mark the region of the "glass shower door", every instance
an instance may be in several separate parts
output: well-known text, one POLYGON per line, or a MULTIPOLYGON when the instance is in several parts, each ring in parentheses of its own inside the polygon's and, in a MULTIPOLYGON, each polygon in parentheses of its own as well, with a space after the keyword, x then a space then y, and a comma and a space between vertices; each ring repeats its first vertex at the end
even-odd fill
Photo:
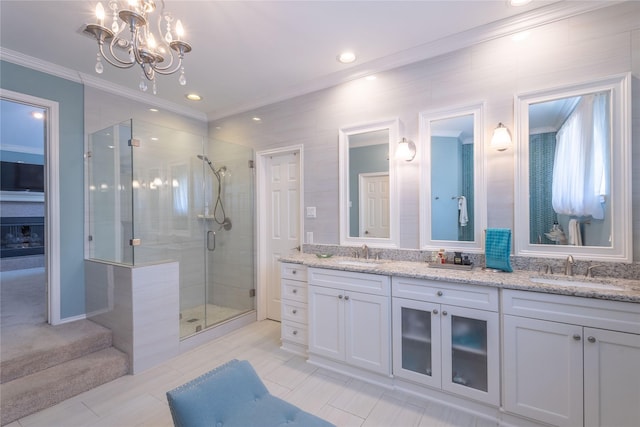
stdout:
POLYGON ((210 140, 207 153, 202 162, 205 166, 204 174, 205 196, 203 216, 206 229, 206 327, 214 326, 255 309, 254 276, 254 249, 253 245, 254 215, 253 191, 254 183, 254 171, 249 162, 253 160, 253 151, 249 148, 219 140, 210 140))

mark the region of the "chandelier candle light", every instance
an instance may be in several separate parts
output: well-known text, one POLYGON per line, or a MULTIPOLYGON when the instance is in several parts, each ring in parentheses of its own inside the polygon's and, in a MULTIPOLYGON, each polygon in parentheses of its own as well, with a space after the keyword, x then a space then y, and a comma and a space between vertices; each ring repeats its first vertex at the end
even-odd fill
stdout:
POLYGON ((179 81, 180 85, 186 85, 186 81, 183 63, 184 54, 191 51, 191 46, 182 40, 184 33, 181 21, 177 20, 172 31, 173 16, 168 12, 164 12, 164 0, 162 0, 162 7, 157 16, 157 24, 158 44, 151 28, 152 15, 157 6, 153 0, 128 0, 126 8, 121 8, 117 0, 110 0, 108 6, 112 11, 111 28, 105 27, 105 10, 101 2, 97 3, 95 11, 98 23, 92 24, 87 24, 84 31, 94 36, 98 43, 97 61, 95 67, 96 73, 101 74, 103 70, 102 58, 115 67, 123 69, 130 68, 137 64, 141 67, 143 77, 139 86, 141 90, 146 91, 147 87, 146 79, 152 82, 153 94, 157 93, 156 74, 167 75, 180 71, 179 81), (130 34, 127 40, 125 31, 128 27, 130 34), (162 28, 163 20, 166 25, 164 32, 162 28))

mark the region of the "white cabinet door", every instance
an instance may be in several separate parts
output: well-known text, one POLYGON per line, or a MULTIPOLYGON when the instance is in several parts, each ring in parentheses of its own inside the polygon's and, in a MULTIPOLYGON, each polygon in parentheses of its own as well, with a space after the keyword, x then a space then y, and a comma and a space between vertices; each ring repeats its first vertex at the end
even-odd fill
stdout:
POLYGON ((584 328, 584 379, 585 427, 603 426, 630 427, 637 427, 640 423, 640 335, 631 334, 591 328, 584 328))
POLYGON ((504 405, 508 411, 558 426, 583 426, 583 368, 582 327, 568 324, 533 319, 515 316, 504 315, 503 353, 504 405))
POLYGON ((500 402, 499 385, 499 315, 495 312, 445 305, 441 305, 442 355, 442 389, 480 401, 498 406, 500 402))
POLYGON ((354 292, 345 292, 344 300, 345 310, 345 328, 346 362, 358 367, 387 375, 391 374, 390 351, 390 310, 388 297, 354 292))
POLYGON ((392 298, 393 352, 393 372, 395 376, 437 388, 441 387, 440 304, 401 298, 392 298))
POLYGON ((340 290, 310 285, 308 288, 308 294, 309 302, 308 307, 309 313, 308 330, 309 338, 309 352, 328 357, 337 360, 345 360, 344 311, 344 292, 340 290))

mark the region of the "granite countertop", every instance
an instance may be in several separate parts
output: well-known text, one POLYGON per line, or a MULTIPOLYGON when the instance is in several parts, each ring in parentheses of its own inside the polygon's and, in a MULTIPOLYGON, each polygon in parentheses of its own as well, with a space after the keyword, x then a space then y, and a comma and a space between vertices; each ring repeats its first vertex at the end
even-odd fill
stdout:
POLYGON ((301 264, 311 267, 328 268, 338 270, 435 280, 519 290, 549 293, 582 297, 629 302, 640 303, 640 280, 615 279, 607 278, 586 278, 582 276, 546 275, 531 271, 520 270, 510 273, 489 271, 478 267, 468 270, 447 269, 430 267, 426 262, 381 260, 367 260, 344 257, 319 258, 315 254, 295 254, 279 258, 281 262, 301 264), (549 284, 532 281, 532 280, 564 281, 566 284, 549 284), (578 282, 579 286, 569 286, 570 281, 578 282), (593 283, 594 287, 585 287, 584 283, 593 283))

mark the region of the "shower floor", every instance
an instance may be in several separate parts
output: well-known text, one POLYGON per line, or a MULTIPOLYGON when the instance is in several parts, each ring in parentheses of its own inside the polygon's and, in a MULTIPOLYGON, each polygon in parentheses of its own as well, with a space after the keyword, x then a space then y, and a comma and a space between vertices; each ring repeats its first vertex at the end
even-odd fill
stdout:
POLYGON ((205 317, 205 305, 202 305, 186 309, 181 312, 180 325, 180 338, 192 335, 218 323, 222 322, 245 312, 245 310, 211 304, 206 304, 206 320, 205 317))

